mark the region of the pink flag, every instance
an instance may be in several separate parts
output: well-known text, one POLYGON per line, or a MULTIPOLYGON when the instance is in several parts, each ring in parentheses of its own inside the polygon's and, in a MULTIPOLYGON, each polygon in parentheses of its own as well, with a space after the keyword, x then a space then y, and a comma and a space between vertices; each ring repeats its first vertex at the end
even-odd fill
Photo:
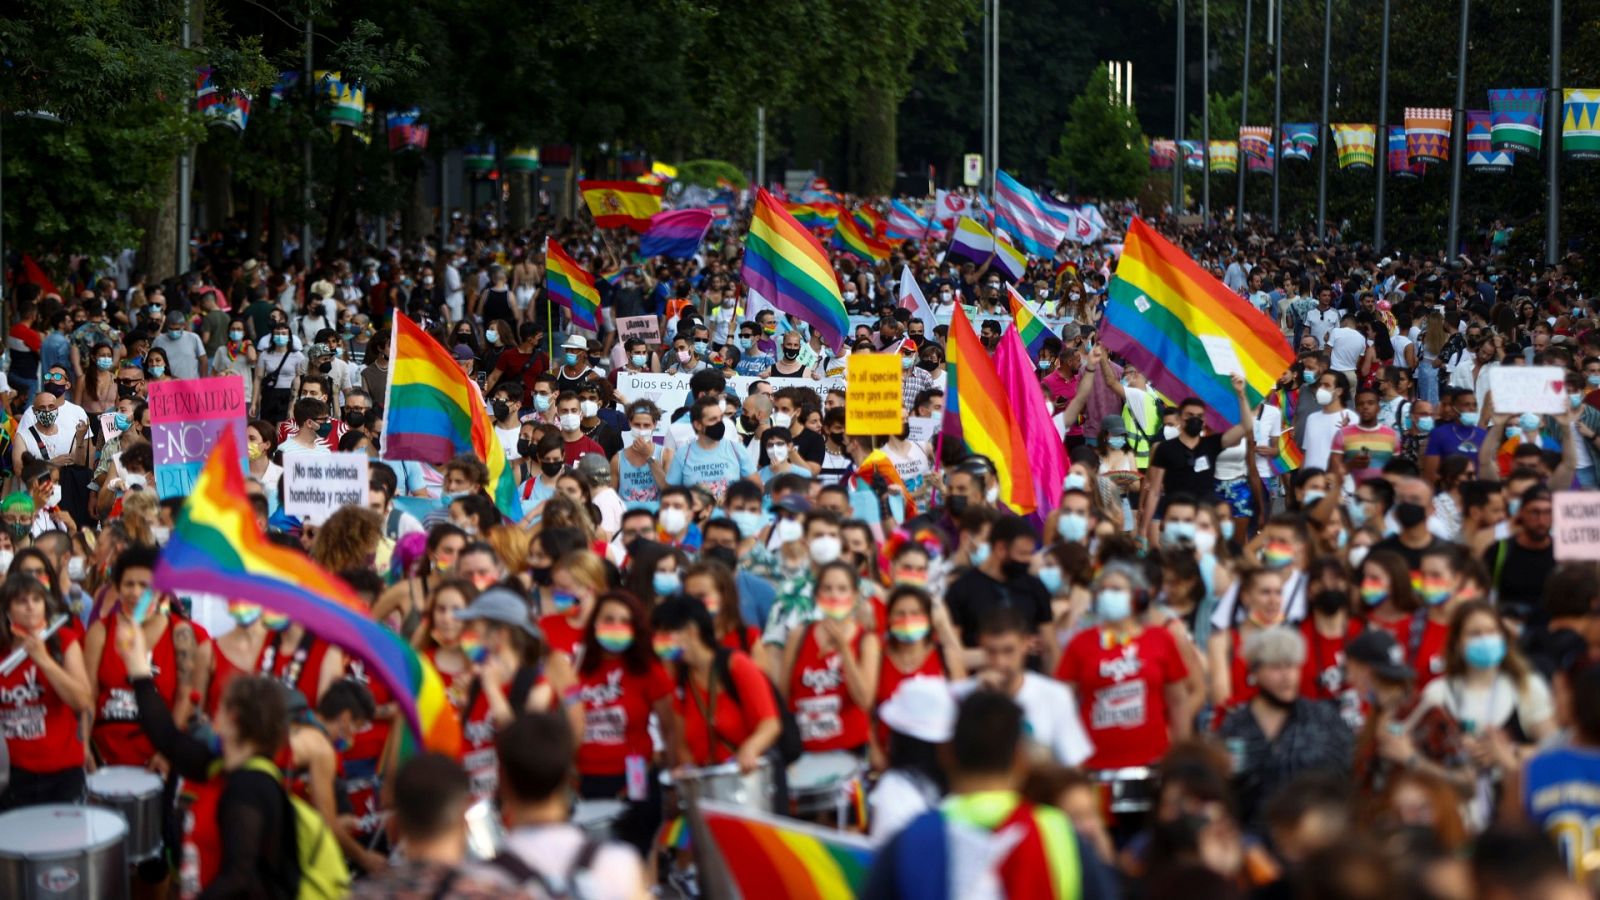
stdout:
POLYGON ((1064 481, 1069 468, 1063 441, 1056 428, 1036 374, 1036 368, 1014 324, 1008 327, 998 344, 995 356, 995 367, 1001 383, 1009 398, 1028 451, 1038 505, 1037 514, 1042 518, 1059 505, 1064 481))

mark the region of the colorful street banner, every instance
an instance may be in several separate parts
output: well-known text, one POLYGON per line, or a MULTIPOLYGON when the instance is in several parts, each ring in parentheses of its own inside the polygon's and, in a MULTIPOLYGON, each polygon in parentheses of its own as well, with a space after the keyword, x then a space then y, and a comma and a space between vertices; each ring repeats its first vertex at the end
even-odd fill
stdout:
POLYGON ((1466 165, 1474 171, 1495 174, 1509 173, 1513 167, 1514 155, 1508 150, 1495 150, 1492 145, 1492 116, 1488 110, 1467 110, 1466 115, 1467 124, 1466 139, 1466 165))
POLYGON ((1398 179, 1420 178, 1426 167, 1420 163, 1412 162, 1409 156, 1407 131, 1404 126, 1392 125, 1389 128, 1387 151, 1389 170, 1391 176, 1398 179))
POLYGON ((1571 160, 1600 160, 1600 101, 1600 89, 1565 89, 1563 93, 1563 121, 1561 139, 1561 149, 1565 158, 1571 160))
POLYGON ((1281 157, 1286 160, 1310 161, 1318 143, 1319 129, 1316 123, 1284 123, 1281 137, 1281 157))
POLYGON ((1149 151, 1151 168, 1157 170, 1168 170, 1172 169, 1178 153, 1177 141, 1169 139, 1158 139, 1151 142, 1149 151))
POLYGON ((1199 142, 1186 140, 1178 141, 1183 153, 1185 166, 1187 169, 1200 170, 1204 169, 1204 157, 1199 142))
POLYGON ((269 106, 275 107, 294 91, 299 82, 301 74, 298 70, 281 72, 279 77, 269 92, 269 106))
POLYGON ((1215 140, 1210 142, 1209 151, 1211 172, 1215 173, 1228 174, 1237 174, 1239 162, 1239 147, 1237 141, 1229 141, 1215 140))
POLYGON ((1251 174, 1272 174, 1276 163, 1277 152, 1275 147, 1269 144, 1265 158, 1257 158, 1253 156, 1246 156, 1247 172, 1251 174))
POLYGON ((495 166, 496 146, 494 141, 486 139, 480 139, 468 143, 462 150, 462 166, 465 171, 473 173, 486 173, 492 171, 495 166))
POLYGON ((1249 158, 1266 160, 1272 152, 1272 128, 1268 126, 1241 126, 1239 136, 1239 146, 1241 154, 1249 158))
POLYGON ((389 111, 386 116, 389 149, 393 152, 409 150, 425 150, 428 144, 429 126, 420 122, 420 110, 416 108, 389 111))
POLYGON ((209 67, 198 67, 196 81, 196 110, 206 116, 208 124, 230 127, 237 132, 242 132, 248 123, 252 100, 249 94, 238 91, 223 91, 218 89, 212 78, 213 70, 209 67))
POLYGON ((1444 163, 1449 160, 1449 148, 1452 120, 1451 110, 1447 108, 1406 107, 1404 111, 1404 125, 1406 132, 1408 158, 1410 162, 1428 164, 1444 163))
POLYGON ((1538 154, 1541 149, 1546 93, 1542 88, 1523 89, 1498 89, 1488 91, 1491 120, 1491 142, 1494 149, 1520 153, 1538 154))
POLYGON ((325 115, 330 123, 355 128, 360 127, 365 119, 366 103, 364 88, 357 84, 344 80, 339 71, 315 71, 313 75, 318 94, 327 100, 328 106, 325 115))
POLYGON ((509 172, 530 172, 538 169, 540 162, 540 152, 537 146, 514 147, 504 159, 504 167, 509 172))
POLYGON ((1376 138, 1376 127, 1372 124, 1331 123, 1332 136, 1337 153, 1339 169, 1364 170, 1372 168, 1375 162, 1376 138))

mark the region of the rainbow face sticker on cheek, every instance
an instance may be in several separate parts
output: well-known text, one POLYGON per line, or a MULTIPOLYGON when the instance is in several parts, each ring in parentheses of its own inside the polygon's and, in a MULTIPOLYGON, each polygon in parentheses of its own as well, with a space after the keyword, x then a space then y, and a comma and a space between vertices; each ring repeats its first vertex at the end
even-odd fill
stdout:
POLYGON ((824 616, 832 620, 841 621, 849 618, 855 607, 855 601, 850 597, 838 598, 831 597, 826 599, 818 599, 817 606, 824 616))
POLYGON ((473 632, 462 633, 459 643, 459 648, 466 658, 473 664, 480 664, 487 658, 488 648, 477 634, 473 632))
POLYGON ((655 653, 662 661, 673 662, 681 660, 683 653, 683 648, 674 635, 658 635, 653 638, 652 645, 655 653))
POLYGON ((550 597, 551 607, 554 613, 562 615, 569 614, 578 607, 579 603, 578 597, 574 593, 563 591, 552 591, 550 597))
POLYGON ((248 628, 263 616, 263 611, 259 604, 250 603, 242 601, 231 601, 228 606, 228 613, 240 628, 248 628))

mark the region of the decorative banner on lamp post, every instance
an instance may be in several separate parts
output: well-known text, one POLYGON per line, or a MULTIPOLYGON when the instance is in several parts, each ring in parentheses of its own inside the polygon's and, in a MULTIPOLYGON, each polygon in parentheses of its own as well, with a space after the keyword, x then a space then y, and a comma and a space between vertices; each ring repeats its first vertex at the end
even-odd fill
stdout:
POLYGON ((1178 149, 1176 141, 1169 139, 1158 139, 1152 141, 1150 145, 1150 165, 1153 170, 1168 170, 1172 169, 1178 153, 1178 149))
POLYGON ((1449 161, 1449 144, 1451 129, 1451 110, 1444 108, 1428 108, 1406 107, 1404 113, 1408 157, 1410 162, 1427 164, 1442 163, 1449 161))
POLYGON ((1521 153, 1540 154, 1546 91, 1541 88, 1524 89, 1499 89, 1487 91, 1491 117, 1491 141, 1493 149, 1521 153))
POLYGON ((1492 114, 1486 110, 1468 110, 1466 114, 1467 120, 1466 142, 1467 166, 1477 172, 1496 174, 1509 173, 1512 168, 1514 156, 1510 151, 1494 149, 1492 145, 1492 114))
POLYGON ((1561 140, 1561 149, 1565 158, 1571 160, 1600 160, 1600 101, 1600 89, 1565 89, 1563 93, 1563 120, 1561 140))
POLYGON ((505 158, 504 165, 508 172, 530 172, 538 169, 540 163, 539 148, 535 146, 514 147, 505 158))
POLYGON ((473 173, 487 173, 494 169, 495 161, 495 143, 491 140, 481 139, 467 144, 463 150, 463 157, 462 164, 465 171, 473 173))
POLYGON ((316 71, 313 75, 318 94, 329 102, 325 115, 332 124, 355 128, 359 128, 365 119, 366 105, 364 89, 355 83, 344 80, 339 71, 316 71))
POLYGON ((1404 126, 1390 125, 1388 129, 1387 155, 1390 175, 1396 179, 1411 179, 1420 178, 1426 168, 1421 164, 1412 162, 1409 156, 1407 131, 1404 126))
POLYGON ((1318 127, 1316 123, 1284 123, 1281 138, 1281 155, 1284 160, 1310 161, 1318 143, 1318 127))
POLYGON ((1237 174, 1239 162, 1239 150, 1238 143, 1234 141, 1215 140, 1210 142, 1209 152, 1212 172, 1224 174, 1237 174))
POLYGON ((1241 154, 1248 158, 1263 160, 1267 159, 1272 149, 1272 130, 1270 126, 1241 126, 1239 134, 1239 149, 1241 154))
POLYGON ((394 152, 413 150, 425 150, 428 144, 429 126, 420 122, 420 110, 416 108, 389 111, 386 116, 389 149, 394 152))
POLYGON ((1247 173, 1271 174, 1275 166, 1277 157, 1276 148, 1269 144, 1265 158, 1257 158, 1253 156, 1246 156, 1247 173))
POLYGON ((1204 158, 1199 142, 1184 140, 1178 142, 1183 152, 1186 169, 1200 170, 1204 169, 1204 158))
POLYGON ((196 109, 206 116, 209 124, 229 127, 238 132, 242 132, 248 123, 252 100, 249 94, 239 91, 223 91, 217 88, 212 78, 213 70, 209 67, 198 67, 196 82, 196 109))
POLYGON ((1337 154, 1338 165, 1340 169, 1357 170, 1371 169, 1375 164, 1376 142, 1376 128, 1374 124, 1329 123, 1337 154))

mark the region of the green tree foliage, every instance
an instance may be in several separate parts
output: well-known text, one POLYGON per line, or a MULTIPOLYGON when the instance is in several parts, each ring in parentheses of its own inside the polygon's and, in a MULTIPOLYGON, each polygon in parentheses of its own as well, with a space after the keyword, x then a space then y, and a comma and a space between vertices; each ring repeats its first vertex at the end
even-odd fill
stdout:
POLYGON ((1134 195, 1145 180, 1148 170, 1148 151, 1133 110, 1111 101, 1108 71, 1102 66, 1090 76, 1082 92, 1069 105, 1067 121, 1061 133, 1058 153, 1050 159, 1050 174, 1057 182, 1076 192, 1105 197, 1128 197, 1134 195))

